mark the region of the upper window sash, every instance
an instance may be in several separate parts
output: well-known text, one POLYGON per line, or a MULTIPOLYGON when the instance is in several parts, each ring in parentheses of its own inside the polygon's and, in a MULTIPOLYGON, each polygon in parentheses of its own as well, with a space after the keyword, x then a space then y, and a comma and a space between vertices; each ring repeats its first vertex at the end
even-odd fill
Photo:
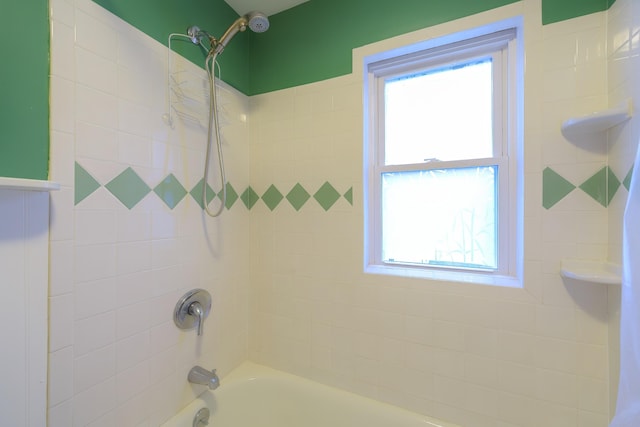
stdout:
POLYGON ((369 63, 367 67, 368 72, 373 74, 377 77, 386 77, 411 73, 420 68, 433 68, 436 64, 439 68, 442 64, 458 62, 462 59, 477 56, 488 55, 506 48, 511 40, 516 37, 516 29, 512 28, 485 35, 460 41, 443 46, 435 47, 369 63))
POLYGON ((386 106, 385 97, 385 88, 387 81, 406 75, 411 75, 432 70, 445 69, 450 65, 469 63, 490 57, 492 65, 492 108, 493 130, 493 153, 494 157, 508 156, 508 150, 507 117, 507 109, 508 73, 507 42, 502 42, 493 47, 501 49, 488 53, 484 52, 480 57, 477 51, 467 51, 466 55, 456 54, 456 60, 444 63, 437 58, 431 58, 428 65, 418 62, 405 63, 412 59, 406 58, 402 68, 399 64, 394 72, 375 74, 375 93, 377 109, 377 119, 375 159, 374 163, 378 166, 386 165, 385 154, 385 121, 385 110, 386 106))

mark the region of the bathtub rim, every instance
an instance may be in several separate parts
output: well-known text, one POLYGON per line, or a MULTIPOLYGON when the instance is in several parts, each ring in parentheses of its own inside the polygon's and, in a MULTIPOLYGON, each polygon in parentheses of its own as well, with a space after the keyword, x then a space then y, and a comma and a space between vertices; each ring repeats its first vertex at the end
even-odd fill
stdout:
POLYGON ((216 405, 215 396, 224 386, 235 388, 252 381, 264 379, 274 379, 278 381, 290 381, 300 384, 304 387, 316 387, 322 390, 366 402, 413 417, 423 422, 425 427, 462 427, 462 426, 385 402, 363 395, 329 385, 304 377, 247 360, 243 362, 222 378, 220 387, 217 391, 205 390, 195 399, 170 418, 159 427, 173 427, 192 426, 191 422, 197 411, 204 407, 210 408, 212 412, 212 422, 216 405))

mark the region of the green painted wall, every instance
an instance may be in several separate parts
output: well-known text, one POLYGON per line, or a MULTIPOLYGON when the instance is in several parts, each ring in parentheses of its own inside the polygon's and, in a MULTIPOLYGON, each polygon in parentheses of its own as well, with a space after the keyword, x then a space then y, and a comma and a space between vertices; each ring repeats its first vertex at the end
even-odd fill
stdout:
POLYGON ((48 179, 49 117, 48 95, 49 79, 49 43, 48 0, 29 0, 27 1, 2 1, 0 5, 0 52, 2 60, 0 71, 0 176, 37 179, 48 179))
MULTIPOLYGON (((224 80, 245 93, 252 95, 300 85, 351 73, 351 50, 356 47, 415 30, 506 5, 521 0, 455 0, 441 1, 409 0, 310 0, 305 3, 270 17, 271 27, 268 32, 260 34, 246 33, 239 36, 220 58, 224 80)), ((168 32, 184 32, 189 25, 195 24, 219 36, 238 15, 222 0, 184 0, 178 3, 173 0, 93 0, 165 45, 168 32)), ((616 0, 543 0, 543 24, 551 23, 607 9, 616 0)), ((195 63, 201 63, 204 57, 202 52, 194 51, 193 46, 180 46, 176 42, 177 50, 195 63)))
MULTIPOLYGON (((515 2, 520 0, 452 0, 439 2, 420 0, 311 0, 297 7, 270 17, 272 25, 268 32, 261 34, 244 33, 238 35, 220 58, 225 82, 248 94, 256 94, 335 77, 351 72, 351 49, 366 44, 403 33, 515 2)), ((0 139, 0 176, 47 179, 49 143, 49 41, 48 0, 2 1, 0 8, 0 51, 3 61, 0 73, 0 125, 2 132, 0 139), (28 25, 28 37, 20 37, 28 25)), ((94 1, 165 45, 170 32, 184 33, 189 25, 197 25, 219 37, 238 16, 223 0, 94 0, 94 1)), ((547 24, 608 9, 616 0, 542 0, 543 23, 547 24)), ((176 50, 195 63, 203 64, 204 53, 190 42, 175 42, 176 50)))
POLYGON ((326 79, 350 73, 353 48, 419 29, 516 2, 519 0, 452 0, 442 1, 406 0, 395 1, 385 0, 312 0, 271 17, 271 27, 267 33, 250 36, 251 64, 251 95, 326 79))
MULTIPOLYGON (((412 0, 311 0, 298 6, 271 17, 271 27, 267 33, 250 36, 251 63, 250 94, 257 94, 322 80, 350 73, 353 48, 412 31, 513 3, 520 0, 456 0, 438 1, 412 0)), ((542 0, 544 24, 559 21, 607 9, 616 0, 542 0)))
MULTIPOLYGON (((196 25, 216 37, 220 37, 224 32, 238 17, 236 12, 222 0, 93 0, 100 5, 166 46, 169 33, 178 33, 185 34, 189 26, 196 25)), ((224 52, 218 59, 223 72, 223 80, 239 90, 247 94, 249 87, 249 70, 247 66, 248 46, 247 32, 236 35, 224 52)), ((180 39, 172 39, 172 48, 188 59, 204 68, 204 63, 206 52, 193 44, 188 40, 180 39)))
POLYGON ((543 0, 542 5, 542 20, 544 25, 593 13, 606 10, 616 1, 614 0, 543 0))

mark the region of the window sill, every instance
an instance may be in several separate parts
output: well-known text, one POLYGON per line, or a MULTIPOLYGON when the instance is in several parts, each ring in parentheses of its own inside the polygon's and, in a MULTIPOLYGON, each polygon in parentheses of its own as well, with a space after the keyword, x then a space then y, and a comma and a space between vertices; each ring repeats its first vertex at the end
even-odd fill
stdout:
POLYGON ((60 190, 60 184, 52 181, 5 177, 0 177, 0 189, 31 191, 42 191, 46 192, 60 190))
POLYGON ((451 271, 432 269, 415 268, 394 266, 378 265, 366 265, 364 271, 367 274, 373 274, 440 281, 467 283, 515 288, 523 288, 523 284, 521 279, 517 277, 494 274, 486 274, 469 271, 451 271))

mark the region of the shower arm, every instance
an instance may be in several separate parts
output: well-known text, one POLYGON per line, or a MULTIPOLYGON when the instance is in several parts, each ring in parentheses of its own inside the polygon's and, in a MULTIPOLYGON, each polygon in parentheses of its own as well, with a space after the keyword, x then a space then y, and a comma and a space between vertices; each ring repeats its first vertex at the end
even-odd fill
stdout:
POLYGON ((239 32, 243 32, 247 29, 248 22, 246 17, 242 16, 235 21, 225 32, 218 40, 213 37, 209 37, 210 43, 213 39, 212 48, 216 54, 222 53, 229 41, 239 32))

